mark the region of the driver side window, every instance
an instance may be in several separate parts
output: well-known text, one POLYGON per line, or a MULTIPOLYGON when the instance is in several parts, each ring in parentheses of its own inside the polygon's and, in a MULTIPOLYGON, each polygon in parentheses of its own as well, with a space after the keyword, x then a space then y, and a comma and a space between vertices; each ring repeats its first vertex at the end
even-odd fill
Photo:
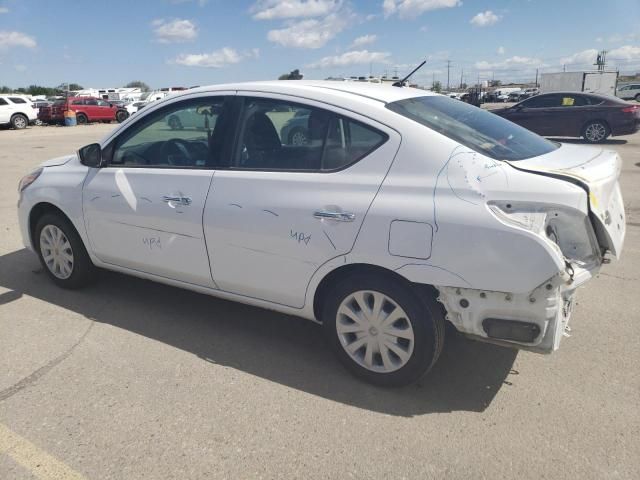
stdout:
POLYGON ((207 97, 175 103, 146 116, 117 138, 109 166, 172 168, 193 168, 200 169, 213 168, 223 163, 225 140, 229 138, 231 123, 229 116, 230 101, 223 97, 207 97))

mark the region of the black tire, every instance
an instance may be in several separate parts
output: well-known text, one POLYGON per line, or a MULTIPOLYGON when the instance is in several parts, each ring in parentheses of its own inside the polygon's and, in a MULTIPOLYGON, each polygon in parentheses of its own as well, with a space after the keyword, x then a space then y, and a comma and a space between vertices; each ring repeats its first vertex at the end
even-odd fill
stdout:
POLYGON ((301 146, 309 144, 309 133, 305 128, 297 127, 292 130, 289 134, 288 139, 288 144, 291 145, 301 146))
POLYGON ((328 342, 340 361, 351 373, 368 382, 385 387, 397 387, 410 384, 418 380, 430 370, 435 363, 443 348, 445 327, 443 312, 432 293, 425 289, 419 295, 408 282, 388 276, 362 273, 350 276, 339 281, 326 295, 322 312, 323 325, 328 342), (338 310, 342 302, 352 294, 361 290, 381 293, 392 300, 406 312, 406 319, 411 325, 414 338, 413 350, 406 363, 398 369, 390 372, 376 372, 364 367, 350 356, 342 345, 337 329, 338 310))
POLYGON ((129 116, 127 111, 125 110, 118 110, 115 117, 117 122, 120 123, 124 122, 128 117, 129 116))
POLYGON ((609 136, 611 132, 609 127, 606 122, 599 120, 594 120, 587 123, 584 127, 582 131, 582 136, 587 143, 600 143, 605 141, 609 136))
POLYGON ((635 99, 637 102, 640 102, 640 94, 636 94, 635 99))
POLYGON ((183 128, 183 127, 180 120, 177 116, 173 115, 169 117, 168 122, 168 126, 173 130, 178 130, 183 128))
POLYGON ((73 226, 69 220, 59 214, 51 213, 45 213, 37 222, 34 230, 33 243, 41 263, 45 271, 54 282, 59 286, 66 289, 76 289, 84 287, 92 283, 95 278, 96 268, 93 264, 85 248, 81 239, 73 226), (69 278, 60 278, 53 274, 46 262, 43 256, 41 240, 41 233, 46 226, 54 226, 63 232, 68 241, 73 257, 73 264, 69 278))
POLYGON ((78 113, 76 116, 76 123, 79 125, 84 125, 88 124, 88 119, 86 115, 82 113, 78 113))
POLYGON ((28 126, 29 122, 28 118, 25 115, 21 114, 16 114, 11 117, 11 127, 17 130, 26 128, 28 126))

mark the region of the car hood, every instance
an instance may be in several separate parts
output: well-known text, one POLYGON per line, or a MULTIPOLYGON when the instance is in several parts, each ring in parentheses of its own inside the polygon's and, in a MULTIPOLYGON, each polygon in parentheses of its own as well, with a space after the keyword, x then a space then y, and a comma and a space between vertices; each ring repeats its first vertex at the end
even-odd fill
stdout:
POLYGON ((610 251, 614 256, 619 257, 624 241, 626 227, 623 201, 618 181, 621 171, 622 163, 619 156, 616 152, 598 147, 585 146, 566 144, 562 144, 559 148, 547 154, 523 160, 507 162, 513 167, 517 169, 564 179, 580 185, 588 192, 592 223, 600 244, 605 249, 610 251))
POLYGON ((67 163, 71 160, 77 156, 73 154, 71 155, 67 155, 50 159, 40 164, 40 167, 50 167, 63 165, 67 163))

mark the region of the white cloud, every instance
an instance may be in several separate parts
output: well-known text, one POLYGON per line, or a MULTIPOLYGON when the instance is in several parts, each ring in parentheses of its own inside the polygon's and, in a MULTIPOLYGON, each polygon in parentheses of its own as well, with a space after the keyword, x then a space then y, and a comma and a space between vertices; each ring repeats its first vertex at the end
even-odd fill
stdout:
POLYGON ((288 22, 287 27, 280 29, 270 30, 267 35, 268 40, 272 42, 286 47, 314 49, 323 47, 330 40, 347 27, 350 20, 350 15, 341 13, 333 13, 322 19, 309 19, 296 22, 288 22))
POLYGON ((198 31, 196 26, 192 21, 183 19, 172 19, 174 20, 157 19, 152 22, 156 39, 159 43, 179 43, 191 41, 197 37, 198 31))
POLYGON ((21 32, 13 31, 0 31, 0 50, 5 49, 12 47, 16 47, 35 48, 37 45, 35 38, 21 32))
POLYGON ((603 37, 598 37, 594 40, 598 43, 602 43, 603 41, 603 37))
POLYGON ((429 31, 429 27, 425 25, 425 26, 420 27, 419 31, 425 33, 423 32, 427 32, 429 31))
POLYGON ((389 63, 390 54, 386 52, 370 52, 367 50, 363 50, 359 51, 354 51, 346 52, 340 55, 325 57, 306 66, 309 68, 325 68, 344 67, 354 65, 368 64, 373 62, 376 63, 389 63))
POLYGON ((560 59, 560 64, 566 64, 573 65, 571 64, 582 65, 590 65, 595 63, 598 55, 598 50, 594 49, 588 49, 560 59))
POLYGON ((610 50, 607 55, 607 60, 614 60, 633 61, 640 60, 640 46, 625 45, 625 46, 610 50))
POLYGON ((231 64, 235 64, 240 62, 246 58, 259 56, 259 49, 254 49, 245 53, 240 53, 234 49, 229 47, 225 47, 210 53, 194 54, 182 54, 177 57, 170 63, 174 63, 180 65, 192 67, 221 68, 231 64))
POLYGON ((386 17, 396 14, 403 19, 415 17, 427 11, 445 8, 450 8, 462 5, 462 0, 384 0, 383 5, 383 10, 385 17, 386 17))
POLYGON ((497 53, 500 55, 504 55, 505 53, 505 48, 503 46, 499 46, 497 50, 497 53))
POLYGON ((470 21, 471 24, 478 27, 485 27, 493 25, 497 23, 502 17, 494 13, 490 10, 486 10, 488 11, 477 13, 470 21))
POLYGON ((360 47, 374 43, 377 39, 377 35, 373 34, 368 34, 356 38, 353 42, 349 48, 355 48, 360 47))
POLYGON ((540 59, 531 57, 513 56, 502 61, 498 62, 479 61, 475 63, 475 69, 482 71, 489 71, 496 70, 494 71, 507 70, 521 70, 526 71, 527 68, 541 68, 547 65, 540 59))
POLYGON ((27 67, 25 65, 21 64, 16 64, 18 65, 14 65, 15 70, 19 72, 23 72, 27 70, 27 67))
POLYGON ((0 7, 0 14, 4 14, 9 12, 9 9, 6 7, 0 7))
POLYGON ((254 19, 259 20, 289 19, 294 18, 307 18, 327 15, 339 9, 343 3, 342 0, 258 0, 250 9, 254 19))

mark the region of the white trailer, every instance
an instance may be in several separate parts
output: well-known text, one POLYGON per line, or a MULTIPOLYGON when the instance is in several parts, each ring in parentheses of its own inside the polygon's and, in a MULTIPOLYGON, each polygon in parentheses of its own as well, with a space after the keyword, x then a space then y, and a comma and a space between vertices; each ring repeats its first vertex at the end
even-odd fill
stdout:
POLYGON ((569 72, 545 73, 541 74, 540 93, 547 93, 561 91, 578 91, 590 93, 596 93, 615 96, 616 87, 618 76, 618 72, 612 71, 594 71, 586 72, 569 72))

